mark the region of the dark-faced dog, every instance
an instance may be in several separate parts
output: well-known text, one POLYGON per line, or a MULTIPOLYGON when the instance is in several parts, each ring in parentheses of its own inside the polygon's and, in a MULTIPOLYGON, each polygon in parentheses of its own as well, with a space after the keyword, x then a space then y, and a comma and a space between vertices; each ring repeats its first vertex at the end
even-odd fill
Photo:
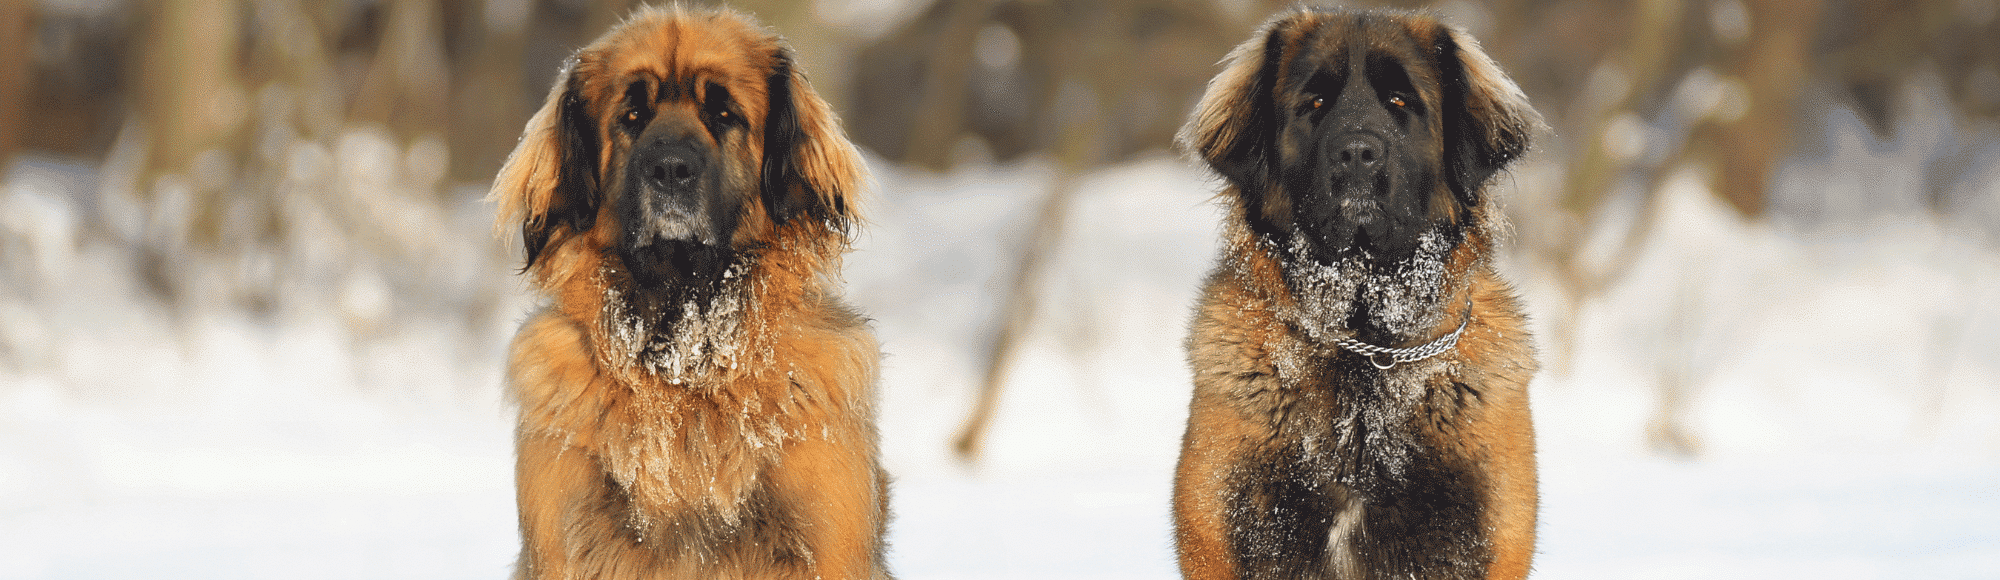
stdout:
POLYGON ((1205 285, 1186 345, 1195 387, 1174 493, 1177 550, 1187 578, 1499 579, 1526 576, 1534 547, 1537 500, 1534 443, 1526 387, 1537 366, 1517 300, 1493 270, 1493 247, 1505 226, 1486 183, 1523 152, 1541 122, 1524 97, 1468 35, 1427 16, 1403 13, 1302 9, 1277 16, 1229 55, 1181 136, 1182 147, 1227 181, 1223 253, 1205 285))
POLYGON ((647 7, 574 55, 496 179, 490 197, 499 207, 498 226, 524 240, 527 274, 550 301, 523 324, 511 347, 507 383, 521 410, 517 431, 517 491, 523 545, 517 579, 738 578, 844 579, 885 578, 886 478, 877 461, 872 399, 880 351, 863 318, 842 302, 835 281, 856 215, 852 200, 864 168, 826 104, 809 88, 780 38, 729 11, 647 7))

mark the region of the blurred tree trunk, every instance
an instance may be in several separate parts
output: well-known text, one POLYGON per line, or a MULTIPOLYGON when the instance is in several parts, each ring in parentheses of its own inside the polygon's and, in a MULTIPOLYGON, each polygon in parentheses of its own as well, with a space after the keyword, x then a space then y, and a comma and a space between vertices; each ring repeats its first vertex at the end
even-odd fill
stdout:
POLYGON ((0 163, 8 160, 22 145, 23 117, 27 114, 34 22, 34 5, 28 0, 0 0, 0 163))
MULTIPOLYGON (((256 123, 267 127, 280 126, 303 138, 316 140, 333 138, 345 121, 346 93, 335 70, 336 50, 331 35, 338 33, 343 22, 330 18, 319 21, 302 0, 254 0, 256 14, 253 21, 258 34, 249 39, 252 48, 243 67, 246 83, 259 91, 274 90, 283 92, 279 101, 258 103, 256 123)), ((268 163, 283 163, 278 159, 263 159, 268 163)))
POLYGON ((153 178, 166 175, 178 176, 165 213, 153 212, 160 219, 148 225, 158 250, 172 254, 185 247, 213 247, 217 244, 229 194, 234 190, 239 152, 245 150, 251 116, 250 99, 239 71, 245 57, 244 20, 248 6, 235 0, 186 0, 151 3, 136 63, 136 110, 149 137, 137 191, 148 204, 158 204, 161 187, 153 178))
POLYGON ((350 120, 383 124, 405 139, 421 135, 444 135, 450 121, 446 109, 452 83, 443 45, 443 19, 441 7, 435 0, 388 0, 380 42, 356 95, 349 114, 350 120))
POLYGON ((974 407, 952 445, 962 458, 975 458, 1003 386, 1007 370, 1032 326, 1047 270, 1076 197, 1075 181, 1082 172, 1144 152, 1165 150, 1224 53, 1251 32, 1250 22, 1228 16, 1206 0, 939 0, 913 20, 863 49, 856 65, 852 104, 853 136, 863 145, 903 163, 943 170, 959 161, 969 142, 1002 162, 1031 154, 1047 155, 1058 174, 1041 201, 1005 289, 990 349, 985 355, 974 407))
POLYGON ((526 119, 540 103, 536 99, 543 96, 530 87, 523 67, 526 55, 526 36, 536 10, 532 0, 488 0, 462 12, 460 28, 467 30, 466 46, 460 49, 464 80, 452 86, 450 120, 451 177, 457 181, 483 181, 491 179, 519 138, 526 119))
POLYGON ((137 109, 147 122, 151 144, 147 174, 187 171, 194 155, 236 142, 247 118, 247 97, 236 71, 242 55, 241 16, 245 7, 235 0, 184 0, 158 2, 149 7, 153 17, 145 31, 138 64, 137 109))
MULTIPOLYGON (((1762 218, 1771 176, 1789 150, 1790 132, 1797 119, 1796 102, 1808 60, 1811 32, 1818 22, 1820 0, 1647 0, 1622 6, 1623 35, 1599 49, 1609 52, 1588 76, 1594 80, 1550 95, 1556 103, 1577 103, 1573 120, 1566 122, 1573 138, 1555 211, 1564 214, 1536 220, 1557 225, 1570 224, 1547 237, 1553 242, 1533 249, 1550 265, 1566 300, 1566 314, 1552 326, 1551 370, 1566 373, 1573 346, 1577 310, 1623 278, 1659 219, 1651 200, 1662 175, 1691 162, 1707 168, 1709 189, 1748 219, 1762 218), (1631 225, 1614 238, 1605 257, 1593 260, 1585 255, 1607 203, 1623 196, 1639 198, 1631 225)), ((1556 47, 1558 53, 1587 47, 1556 47)))
POLYGON ((727 5, 751 14, 763 24, 783 36, 794 50, 797 61, 815 91, 837 111, 845 111, 849 105, 848 83, 851 79, 852 56, 856 39, 843 29, 825 24, 817 13, 816 2, 802 2, 795 0, 731 0, 727 5))
POLYGON ((943 168, 948 166, 950 151, 964 128, 976 35, 986 23, 995 3, 991 0, 965 0, 955 2, 943 1, 935 5, 942 15, 932 32, 937 37, 926 54, 929 59, 929 73, 915 89, 914 118, 902 157, 905 162, 924 167, 943 168))
MULTIPOLYGON (((1778 165, 1792 150, 1792 131, 1799 121, 1795 108, 1812 60, 1810 52, 1822 5, 1819 0, 1750 0, 1741 4, 1747 21, 1740 37, 1721 37, 1718 58, 1712 60, 1725 81, 1719 101, 1690 138, 1693 157, 1716 169, 1710 183, 1720 196, 1745 217, 1763 218, 1768 205, 1766 197, 1778 165)), ((1734 17, 1709 14, 1716 21, 1734 17)))

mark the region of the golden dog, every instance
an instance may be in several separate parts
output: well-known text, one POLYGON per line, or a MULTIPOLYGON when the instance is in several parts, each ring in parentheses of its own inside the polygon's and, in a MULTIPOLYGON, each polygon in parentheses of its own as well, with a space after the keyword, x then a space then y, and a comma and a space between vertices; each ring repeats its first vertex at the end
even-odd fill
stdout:
POLYGON ((886 478, 877 461, 872 399, 880 351, 863 318, 842 302, 834 280, 848 243, 864 166, 827 106, 807 85, 783 40, 733 12, 674 8, 644 8, 572 57, 493 184, 499 228, 521 235, 527 256, 525 271, 550 301, 525 322, 511 345, 507 383, 519 406, 517 485, 523 547, 518 578, 766 578, 831 579, 885 578, 886 478))
POLYGON ((1174 493, 1177 550, 1187 578, 1519 579, 1530 570, 1538 502, 1533 438, 1526 387, 1537 366, 1514 291, 1492 269, 1493 246, 1503 230, 1501 211, 1485 190, 1489 179, 1524 152, 1541 121, 1517 88, 1465 33, 1418 14, 1303 9, 1279 15, 1229 55, 1181 136, 1182 146, 1225 179, 1228 214, 1222 256, 1205 284, 1187 344, 1195 387, 1174 493))

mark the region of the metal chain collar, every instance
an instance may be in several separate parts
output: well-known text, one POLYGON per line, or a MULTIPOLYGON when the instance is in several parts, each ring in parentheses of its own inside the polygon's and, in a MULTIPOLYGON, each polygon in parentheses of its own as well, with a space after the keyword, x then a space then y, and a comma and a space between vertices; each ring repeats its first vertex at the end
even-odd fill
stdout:
POLYGON ((1338 337, 1333 340, 1336 345, 1367 358, 1372 365, 1379 369, 1387 370, 1400 363, 1416 362, 1435 356, 1453 348, 1469 323, 1471 316, 1471 303, 1468 298, 1466 309, 1460 324, 1455 330, 1448 334, 1422 345, 1404 348, 1388 348, 1365 343, 1348 336, 1338 337))

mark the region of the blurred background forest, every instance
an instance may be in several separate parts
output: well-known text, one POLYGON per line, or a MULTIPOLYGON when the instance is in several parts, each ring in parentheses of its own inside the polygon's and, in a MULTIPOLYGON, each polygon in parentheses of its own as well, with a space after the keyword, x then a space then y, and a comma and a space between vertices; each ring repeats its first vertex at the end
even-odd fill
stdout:
MULTIPOLYGON (((407 437, 440 439, 443 454, 414 453, 360 487, 448 491, 477 477, 505 478, 506 412, 498 384, 503 342, 534 301, 514 275, 519 250, 494 237, 483 194, 565 57, 630 11, 626 0, 0 0, 0 474, 0 534, 34 545, 40 523, 137 489, 257 490, 354 476, 343 464, 272 458, 380 455, 407 437), (303 426, 337 434, 218 455, 185 453, 267 440, 303 426), (469 476, 413 476, 439 465, 464 467, 469 476)), ((1503 183, 1515 232, 1503 268, 1533 304, 1545 369, 1535 397, 1544 432, 1654 458, 1714 458, 1761 450, 1941 448, 1990 466, 2000 445, 2000 3, 1993 0, 1451 0, 1348 3, 1429 11, 1471 31, 1523 88, 1553 128, 1503 183)), ((1072 397, 1070 419, 1114 427, 1054 427, 1023 418, 1013 428, 1021 448, 1074 434, 1169 463, 1186 394, 1177 343, 1194 284, 1212 256, 1214 217, 1202 202, 1217 186, 1171 151, 1171 139, 1223 55, 1284 3, 1252 0, 745 0, 728 3, 781 32, 876 168, 875 213, 850 264, 850 290, 886 336, 885 445, 907 473, 952 473, 946 449, 1011 466, 1047 465, 1049 454, 1005 453, 1007 418, 1039 414, 1047 397, 1072 397)), ((505 528, 510 514, 480 502, 462 509, 505 528)), ((70 559, 19 577, 69 576, 70 559)), ((1998 508, 1989 482, 1978 506, 1998 508)), ((1971 537, 2000 540, 1989 524, 1971 537)))

